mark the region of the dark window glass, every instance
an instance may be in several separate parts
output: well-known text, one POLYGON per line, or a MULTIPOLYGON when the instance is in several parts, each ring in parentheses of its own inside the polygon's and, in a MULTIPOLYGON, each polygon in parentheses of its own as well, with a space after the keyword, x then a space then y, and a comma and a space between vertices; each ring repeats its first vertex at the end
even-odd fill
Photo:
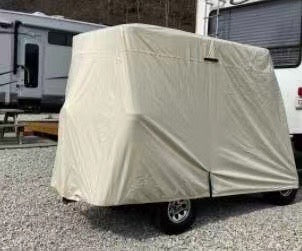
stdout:
POLYGON ((216 32, 216 26, 217 18, 215 17, 216 11, 212 11, 209 26, 209 35, 218 37, 224 39, 249 44, 266 48, 270 50, 273 62, 276 67, 287 67, 299 65, 301 60, 301 16, 302 0, 272 0, 263 2, 220 10, 220 14, 218 20, 218 29, 216 32))
POLYGON ((51 44, 65 46, 72 46, 72 39, 74 35, 77 35, 74 33, 65 32, 57 31, 49 31, 48 34, 48 43, 51 44))
POLYGON ((26 44, 25 49, 25 67, 24 74, 25 74, 24 78, 25 86, 30 88, 34 88, 38 86, 39 63, 39 46, 35 44, 26 44))

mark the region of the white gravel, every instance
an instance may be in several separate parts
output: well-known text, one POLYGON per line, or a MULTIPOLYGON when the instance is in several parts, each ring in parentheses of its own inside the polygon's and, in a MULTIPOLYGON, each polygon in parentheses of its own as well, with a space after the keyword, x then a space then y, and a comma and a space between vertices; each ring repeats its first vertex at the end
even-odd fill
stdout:
POLYGON ((263 202, 260 196, 244 196, 223 198, 211 200, 203 200, 199 202, 197 219, 191 230, 178 236, 168 236, 161 233, 153 225, 147 209, 135 206, 118 208, 101 208, 93 207, 84 203, 62 204, 59 197, 49 186, 56 147, 38 149, 8 150, 0 151, 0 200, 0 248, 6 249, 24 249, 51 250, 61 248, 86 250, 131 249, 147 249, 176 248, 208 250, 295 250, 302 244, 302 191, 299 191, 296 204, 283 207, 272 206, 263 202))

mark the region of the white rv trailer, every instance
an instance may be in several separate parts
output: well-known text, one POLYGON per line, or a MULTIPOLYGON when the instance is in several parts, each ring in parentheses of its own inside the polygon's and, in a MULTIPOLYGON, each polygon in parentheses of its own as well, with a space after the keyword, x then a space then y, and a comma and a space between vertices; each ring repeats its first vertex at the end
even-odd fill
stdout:
POLYGON ((298 143, 301 148, 302 122, 302 76, 301 53, 301 30, 302 0, 202 0, 198 0, 197 5, 196 28, 196 33, 203 35, 207 35, 225 39, 267 48, 270 50, 275 68, 276 75, 279 83, 286 110, 290 133, 293 135, 294 142, 298 143))
POLYGON ((42 13, 35 13, 31 14, 0 10, 0 106, 21 106, 27 108, 53 107, 58 108, 63 104, 65 95, 65 90, 71 58, 72 37, 77 34, 105 27, 104 25, 95 24, 66 19, 61 16, 48 16, 42 13))

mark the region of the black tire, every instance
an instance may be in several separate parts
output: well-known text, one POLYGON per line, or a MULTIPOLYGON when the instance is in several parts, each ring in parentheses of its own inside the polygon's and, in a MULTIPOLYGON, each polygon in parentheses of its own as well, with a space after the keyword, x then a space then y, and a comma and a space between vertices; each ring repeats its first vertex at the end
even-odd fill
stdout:
MULTIPOLYGON (((189 229, 193 223, 195 219, 196 215, 195 202, 194 204, 192 200, 178 200, 180 201, 176 201, 167 203, 163 203, 156 205, 157 209, 157 224, 162 231, 167 234, 179 234, 189 229), (179 206, 182 202, 186 204, 186 206, 183 206, 184 210, 185 211, 179 213, 179 215, 183 215, 182 218, 180 216, 179 220, 176 220, 177 217, 175 218, 171 216, 171 203, 180 203, 179 206), (187 204, 188 203, 189 203, 189 207, 188 209, 187 204), (169 213, 169 209, 170 211, 170 216, 169 213)), ((181 206, 180 206, 177 211, 181 210, 181 206)))
POLYGON ((283 206, 284 205, 288 205, 294 202, 296 197, 297 189, 288 189, 290 190, 286 190, 273 192, 264 193, 263 195, 266 200, 271 204, 283 206))
POLYGON ((67 205, 67 204, 76 202, 76 201, 68 199, 64 197, 62 197, 62 200, 63 204, 67 205))

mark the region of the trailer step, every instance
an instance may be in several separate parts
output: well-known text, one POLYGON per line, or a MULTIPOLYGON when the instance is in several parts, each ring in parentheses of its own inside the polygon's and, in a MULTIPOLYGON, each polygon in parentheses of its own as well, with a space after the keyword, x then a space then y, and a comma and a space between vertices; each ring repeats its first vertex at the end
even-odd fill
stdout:
POLYGON ((57 137, 58 135, 58 121, 26 121, 28 122, 23 122, 26 124, 25 129, 25 135, 36 134, 34 135, 39 135, 52 136, 57 137))

